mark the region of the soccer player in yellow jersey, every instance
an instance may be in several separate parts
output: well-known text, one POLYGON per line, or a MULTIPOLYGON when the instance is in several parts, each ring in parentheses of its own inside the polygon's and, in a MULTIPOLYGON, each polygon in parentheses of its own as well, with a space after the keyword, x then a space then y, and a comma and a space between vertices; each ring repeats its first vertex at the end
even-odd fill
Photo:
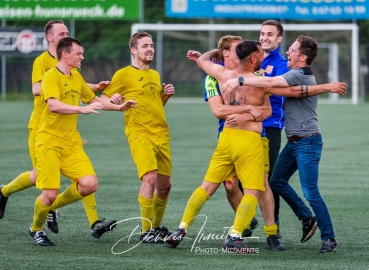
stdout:
MULTIPOLYGON (((274 220, 274 210, 273 195, 268 183, 269 160, 268 155, 269 148, 268 145, 268 139, 265 138, 265 133, 263 129, 262 138, 265 161, 265 171, 264 178, 265 192, 262 192, 260 198, 260 208, 265 222, 264 229, 267 238, 267 242, 271 250, 283 250, 284 246, 277 237, 277 226, 274 220)), ((218 118, 224 118, 219 120, 219 124, 218 135, 222 131, 226 116, 229 124, 234 123, 235 126, 245 121, 255 121, 253 115, 246 113, 237 113, 233 112, 240 106, 231 106, 234 110, 229 112, 225 110, 229 105, 224 104, 217 80, 208 74, 205 80, 205 87, 204 96, 210 107, 214 115, 218 118), (220 109, 225 115, 219 113, 220 109)), ((223 37, 219 40, 218 47, 218 51, 225 68, 233 70, 237 68, 239 61, 235 49, 237 44, 243 40, 240 36, 232 36, 228 35, 223 37)), ((227 198, 233 210, 236 212, 238 206, 242 199, 243 194, 238 187, 238 176, 228 179, 224 182, 227 198)), ((265 95, 263 105, 264 109, 263 113, 263 117, 260 121, 267 118, 272 113, 268 95, 265 95)), ((255 217, 251 220, 251 224, 247 224, 246 228, 242 234, 243 237, 251 237, 253 228, 259 224, 255 217)), ((189 50, 187 56, 188 59, 195 62, 201 56, 200 52, 189 50)))
MULTIPOLYGON (((3 218, 7 201, 9 196, 14 193, 25 189, 35 185, 36 179, 35 141, 40 115, 41 108, 40 97, 40 86, 44 73, 50 69, 56 66, 57 62, 56 55, 56 48, 57 44, 60 39, 69 35, 68 29, 61 20, 51 20, 45 26, 45 36, 48 42, 49 48, 34 60, 32 75, 32 92, 34 96, 34 108, 30 118, 28 127, 29 131, 29 140, 28 138, 29 149, 33 170, 21 174, 8 184, 0 187, 0 219, 3 218)), ((91 229, 92 236, 99 238, 107 230, 102 230, 102 226, 106 229, 110 227, 116 221, 101 222, 98 217, 95 198, 93 193, 82 200, 91 229)), ((50 230, 55 233, 58 233, 58 223, 55 221, 59 213, 55 210, 51 210, 48 215, 47 224, 50 230)), ((100 90, 107 85, 108 82, 103 81, 98 84, 87 84, 93 92, 100 90)))
POLYGON ((136 100, 139 105, 136 110, 130 110, 125 113, 125 131, 130 147, 132 156, 138 171, 138 176, 142 181, 138 199, 142 220, 140 240, 146 243, 163 243, 162 237, 172 234, 161 223, 166 207, 171 186, 170 178, 172 171, 172 162, 170 148, 170 136, 164 110, 164 106, 168 100, 174 93, 174 88, 172 84, 161 84, 159 72, 148 68, 154 57, 154 45, 150 34, 142 31, 131 36, 129 47, 134 59, 133 64, 119 70, 114 75, 109 86, 103 91, 101 98, 117 103, 123 95, 126 98, 136 100))
POLYGON ((57 65, 44 74, 41 84, 41 109, 40 120, 37 132, 36 142, 37 176, 36 187, 42 190, 41 194, 35 201, 33 222, 29 230, 30 237, 40 246, 51 246, 56 245, 47 236, 43 227, 49 211, 54 210, 79 200, 91 194, 97 190, 98 182, 92 164, 83 149, 81 138, 76 128, 79 114, 97 113, 100 109, 122 111, 136 106, 136 102, 130 99, 121 105, 116 105, 105 101, 95 96, 79 73, 75 68, 79 68, 83 59, 83 49, 79 41, 68 36, 59 40, 56 50, 58 61, 57 65), (59 194, 60 184, 60 173, 70 179, 76 179, 63 193, 59 194), (86 106, 79 106, 80 101, 89 104, 86 106))

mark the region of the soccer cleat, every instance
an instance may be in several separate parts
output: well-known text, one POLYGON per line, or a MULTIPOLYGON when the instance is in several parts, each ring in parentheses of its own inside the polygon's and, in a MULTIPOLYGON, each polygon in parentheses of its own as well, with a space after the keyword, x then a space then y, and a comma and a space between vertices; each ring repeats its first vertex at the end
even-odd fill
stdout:
POLYGON ((54 211, 50 210, 47 216, 47 225, 50 230, 54 233, 58 233, 58 224, 56 220, 59 216, 58 210, 54 211))
POLYGON ((31 238, 35 241, 37 245, 44 246, 55 246, 55 243, 48 238, 46 234, 46 231, 44 230, 33 232, 32 229, 32 225, 31 225, 29 230, 29 234, 31 238))
POLYGON ((326 239, 328 240, 324 240, 322 246, 320 250, 320 253, 328 254, 332 253, 336 250, 337 244, 336 240, 334 239, 326 239))
POLYGON ((114 220, 104 222, 105 219, 101 220, 97 220, 91 227, 91 235, 96 238, 100 238, 104 233, 108 231, 112 231, 116 226, 116 221, 114 220))
POLYGON ((307 241, 312 237, 315 232, 316 228, 317 230, 317 225, 316 218, 313 214, 311 217, 309 217, 307 221, 302 223, 302 227, 303 235, 301 239, 302 244, 303 243, 307 241))
POLYGON ((1 185, 0 188, 0 219, 2 219, 4 215, 5 211, 6 204, 8 199, 8 197, 6 197, 2 194, 1 189, 4 185, 1 185))
POLYGON ((144 243, 159 244, 163 244, 164 242, 163 238, 161 237, 159 232, 154 229, 150 229, 140 235, 140 241, 144 243))
POLYGON ((243 238, 242 238, 238 236, 232 236, 228 235, 225 241, 222 245, 223 252, 230 253, 250 254, 254 254, 258 253, 258 250, 254 248, 249 248, 243 244, 243 238))
POLYGON ((175 232, 165 239, 166 243, 168 243, 171 247, 175 248, 183 239, 186 234, 186 230, 182 228, 178 228, 175 232))
POLYGON ((259 223, 256 217, 255 217, 251 220, 250 229, 245 229, 242 234, 242 238, 251 237, 254 229, 256 229, 259 225, 259 223))
POLYGON ((154 229, 156 234, 160 236, 160 237, 164 239, 164 238, 168 237, 173 234, 173 232, 168 230, 167 228, 161 225, 155 228, 154 229))
POLYGON ((278 235, 272 235, 267 238, 267 243, 269 246, 270 250, 275 251, 280 250, 284 250, 284 245, 282 244, 277 236, 278 235))

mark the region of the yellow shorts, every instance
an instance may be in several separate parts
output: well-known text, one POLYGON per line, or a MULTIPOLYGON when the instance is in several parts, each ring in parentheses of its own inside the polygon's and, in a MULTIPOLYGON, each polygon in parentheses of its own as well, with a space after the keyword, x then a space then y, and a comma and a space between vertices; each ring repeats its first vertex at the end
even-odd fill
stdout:
POLYGON ((263 145, 264 151, 264 164, 265 162, 264 168, 265 172, 267 172, 268 173, 270 169, 269 166, 269 140, 265 137, 261 137, 263 145))
POLYGON ((209 167, 204 179, 209 182, 219 184, 225 181, 226 178, 231 175, 235 167, 237 175, 241 182, 243 188, 264 191, 264 150, 260 134, 250 131, 226 128, 225 128, 220 135, 218 142, 218 144, 210 161, 209 167))
POLYGON ((29 128, 29 135, 28 139, 29 153, 33 168, 36 168, 36 149, 35 145, 36 141, 36 132, 37 130, 33 128, 29 128))
POLYGON ((40 189, 60 189, 60 172, 66 177, 70 179, 78 179, 88 175, 96 175, 91 162, 84 150, 82 144, 79 142, 72 146, 64 148, 53 146, 40 145, 36 147, 37 176, 36 187, 40 189))
POLYGON ((131 152, 132 157, 136 165, 139 179, 148 172, 155 170, 157 170, 157 173, 167 176, 171 176, 172 170, 172 162, 170 148, 170 141, 162 142, 154 141, 147 138, 137 138, 129 141, 131 152))

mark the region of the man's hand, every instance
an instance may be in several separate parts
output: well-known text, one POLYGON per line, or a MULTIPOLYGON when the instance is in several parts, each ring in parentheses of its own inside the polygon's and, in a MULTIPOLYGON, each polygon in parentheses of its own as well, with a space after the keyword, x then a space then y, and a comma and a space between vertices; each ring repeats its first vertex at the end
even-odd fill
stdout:
POLYGON ((233 78, 235 79, 230 79, 225 82, 222 87, 222 93, 223 91, 225 92, 229 92, 235 89, 239 86, 238 78, 233 78))
POLYGON ((252 106, 252 109, 248 112, 256 119, 253 121, 258 122, 259 122, 263 120, 263 112, 261 108, 257 106, 252 106))
POLYGON ((119 110, 121 111, 125 111, 131 108, 136 108, 137 106, 137 102, 134 100, 128 100, 121 105, 119 110))
POLYGON ((337 93, 343 96, 346 94, 348 86, 346 83, 342 82, 334 82, 329 84, 331 87, 330 92, 333 93, 337 93))
POLYGON ((109 81, 103 81, 99 82, 96 86, 96 87, 98 90, 99 91, 104 89, 109 85, 110 85, 111 82, 109 81))
POLYGON ((163 83, 162 85, 165 96, 166 94, 169 98, 170 97, 173 95, 174 95, 175 91, 175 89, 173 85, 171 84, 167 84, 163 83))
POLYGON ((110 98, 110 102, 117 105, 122 104, 120 103, 124 100, 124 96, 119 95, 121 94, 116 93, 110 98))
POLYGON ((226 117, 226 122, 232 127, 238 126, 247 121, 253 121, 254 119, 254 118, 251 114, 247 113, 243 114, 233 114, 226 117))
POLYGON ((187 54, 187 58, 192 61, 194 62, 198 61, 197 60, 201 55, 201 53, 197 51, 189 50, 187 54))
POLYGON ((100 113, 96 110, 103 110, 104 108, 104 106, 99 102, 94 102, 82 107, 80 113, 83 114, 88 114, 93 113, 97 114, 100 113))

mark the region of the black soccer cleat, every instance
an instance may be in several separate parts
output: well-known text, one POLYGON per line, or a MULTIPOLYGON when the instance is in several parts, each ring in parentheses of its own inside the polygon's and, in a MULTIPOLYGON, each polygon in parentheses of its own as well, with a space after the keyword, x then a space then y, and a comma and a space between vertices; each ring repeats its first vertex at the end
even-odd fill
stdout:
POLYGON ((272 235, 267 238, 267 243, 269 246, 270 250, 274 251, 283 250, 284 250, 284 245, 282 244, 277 236, 278 235, 272 235))
POLYGON ((144 232, 145 233, 140 234, 140 240, 142 243, 159 244, 163 244, 164 242, 163 238, 160 236, 160 232, 155 230, 156 229, 150 229, 144 232))
POLYGON ((332 253, 336 250, 337 244, 336 240, 334 239, 326 239, 328 240, 324 240, 322 246, 320 250, 320 253, 328 254, 332 253))
POLYGON ((303 235, 301 239, 302 244, 303 243, 307 241, 312 237, 315 232, 317 228, 317 225, 316 218, 313 214, 311 217, 310 216, 306 222, 302 222, 302 227, 303 235))
POLYGON ((0 188, 0 219, 2 219, 4 215, 5 212, 5 208, 7 203, 8 197, 6 197, 2 194, 1 190, 4 185, 1 185, 0 188))
POLYGON ((38 231, 34 232, 32 230, 32 225, 31 225, 29 230, 29 234, 31 238, 35 241, 37 245, 42 246, 55 246, 55 243, 48 238, 45 230, 38 231))
POLYGON ((173 234, 173 232, 168 230, 167 228, 162 225, 159 226, 155 228, 154 227, 155 233, 155 234, 160 236, 162 239, 163 237, 163 239, 168 237, 173 234))
POLYGON ((232 236, 228 235, 225 241, 222 245, 223 252, 228 253, 250 254, 254 254, 258 253, 258 250, 254 248, 249 248, 243 244, 243 238, 242 238, 238 236, 232 236))
POLYGON ((50 210, 47 216, 47 225, 50 230, 54 233, 58 233, 59 232, 58 228, 58 224, 56 220, 59 216, 58 210, 54 211, 50 210))
POLYGON ((182 228, 178 228, 174 233, 165 239, 166 243, 168 243, 171 247, 175 248, 183 239, 186 234, 186 230, 182 228))
POLYGON ((91 227, 91 235, 96 238, 100 238, 104 233, 108 231, 112 231, 116 226, 116 220, 106 221, 108 222, 103 222, 105 219, 101 220, 97 220, 91 227))
POLYGON ((255 217, 251 220, 250 229, 245 229, 242 234, 242 236, 243 238, 250 237, 252 236, 253 230, 257 228, 259 225, 258 219, 255 217))

